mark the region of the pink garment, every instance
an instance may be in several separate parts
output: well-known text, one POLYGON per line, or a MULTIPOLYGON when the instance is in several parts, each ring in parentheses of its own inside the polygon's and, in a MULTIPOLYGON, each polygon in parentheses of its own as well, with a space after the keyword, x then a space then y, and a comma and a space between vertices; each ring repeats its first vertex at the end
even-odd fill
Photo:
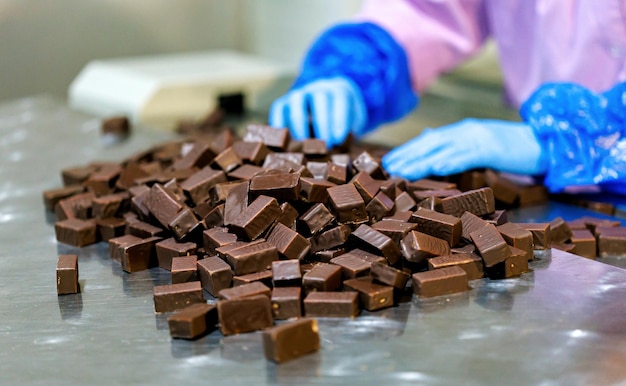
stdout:
POLYGON ((541 83, 556 81, 576 82, 596 91, 605 91, 618 82, 626 81, 626 0, 366 0, 356 20, 372 22, 386 29, 404 48, 407 54, 414 89, 421 92, 441 73, 452 69, 477 52, 488 37, 493 37, 496 42, 509 99, 518 107, 541 83))

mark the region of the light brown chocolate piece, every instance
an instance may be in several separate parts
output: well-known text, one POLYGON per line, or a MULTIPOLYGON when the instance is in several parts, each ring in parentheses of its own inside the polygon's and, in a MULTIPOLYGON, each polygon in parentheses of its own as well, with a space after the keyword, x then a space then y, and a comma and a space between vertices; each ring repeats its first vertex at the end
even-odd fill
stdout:
POLYGON ((428 262, 429 270, 433 270, 453 266, 457 266, 463 269, 467 274, 468 281, 482 278, 484 274, 483 269, 483 263, 480 257, 474 254, 463 253, 461 254, 453 254, 440 256, 429 259, 428 262))
POLYGON ((261 195, 256 199, 230 223, 230 228, 232 232, 243 238, 254 240, 260 237, 263 233, 282 213, 279 205, 275 198, 261 195))
POLYGON ((263 295, 271 298, 271 290, 269 287, 258 281, 256 281, 251 283, 223 289, 218 292, 218 299, 231 299, 263 295))
POLYGON ((329 292, 313 291, 308 294, 304 300, 305 316, 310 317, 314 316, 321 317, 355 317, 359 315, 360 311, 358 293, 353 291, 345 292, 329 292))
POLYGON ((461 219, 457 217, 422 208, 418 208, 413 214, 410 221, 417 224, 417 229, 421 232, 447 241, 450 246, 454 246, 460 241, 462 230, 461 219))
POLYGON ((544 250, 550 247, 551 242, 550 223, 517 223, 515 224, 531 232, 533 237, 533 246, 535 250, 544 250))
POLYGON ((413 230, 407 234, 407 236, 401 241, 402 254, 407 261, 414 263, 419 263, 430 257, 445 255, 450 254, 450 247, 447 241, 413 230))
POLYGON ((485 267, 491 267, 504 261, 512 255, 508 245, 498 230, 491 224, 489 224, 469 234, 472 240, 479 252, 483 260, 485 267))
POLYGON ((596 239, 590 231, 586 229, 578 230, 573 228, 572 232, 571 241, 575 246, 572 252, 574 254, 585 257, 591 259, 595 259, 597 251, 597 243, 596 239))
POLYGON ((370 277, 363 277, 344 281, 344 288, 347 290, 352 290, 358 292, 361 306, 369 311, 373 311, 393 306, 394 302, 393 287, 372 282, 370 277))
POLYGON ((197 273, 197 265, 198 257, 194 255, 189 256, 185 256, 175 257, 172 259, 171 276, 171 280, 172 284, 190 282, 199 280, 197 273))
POLYGON ((467 211, 477 216, 481 216, 493 213, 495 210, 495 201, 492 189, 488 187, 469 191, 460 194, 448 197, 442 199, 442 205, 444 213, 458 217, 461 217, 465 211, 467 211))
POLYGON ((420 297, 431 297, 451 294, 459 292, 463 292, 469 290, 467 274, 463 269, 457 266, 453 266, 434 270, 416 273, 412 275, 414 294, 420 297))
POLYGON ((269 297, 264 295, 257 295, 249 297, 238 298, 227 300, 218 300, 217 305, 219 318, 220 330, 224 336, 260 330, 273 326, 273 320, 271 302, 269 297))
POLYGON ((529 261, 533 260, 534 258, 533 236, 531 232, 513 223, 506 223, 496 227, 501 234, 506 242, 511 246, 524 250, 529 261))
POLYGON ((78 280, 79 276, 78 265, 78 255, 69 255, 65 254, 63 255, 59 255, 56 268, 57 295, 72 294, 80 292, 80 286, 78 280))
POLYGON ((372 263, 370 272, 370 276, 376 281, 393 287, 402 290, 406 287, 406 284, 410 278, 409 274, 403 271, 381 263, 372 263))
POLYGON ((328 264, 322 263, 314 266, 310 271, 305 273, 302 278, 302 286, 307 293, 313 291, 335 291, 341 288, 342 280, 342 267, 334 264, 328 264))
POLYGON ((70 218, 68 219, 56 222, 54 227, 57 241, 77 247, 81 247, 92 244, 97 243, 97 226, 95 221, 91 220, 83 220, 76 218, 70 218))
POLYGON ((315 319, 302 319, 274 327, 263 332, 263 346, 266 359, 279 363, 285 362, 319 350, 320 346, 320 340, 317 322, 315 319))

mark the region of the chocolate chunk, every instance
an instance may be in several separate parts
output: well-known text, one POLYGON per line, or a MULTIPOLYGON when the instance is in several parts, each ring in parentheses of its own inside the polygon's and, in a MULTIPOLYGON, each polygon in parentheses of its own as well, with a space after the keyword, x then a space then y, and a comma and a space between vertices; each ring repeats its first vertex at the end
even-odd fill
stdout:
POLYGON ((503 204, 511 206, 515 204, 519 198, 522 187, 516 184, 512 181, 491 170, 487 170, 485 173, 485 183, 493 190, 494 198, 503 204))
POLYGON ((365 209, 365 204, 361 196, 358 192, 354 184, 348 183, 348 184, 331 187, 327 189, 331 204, 339 222, 346 223, 359 223, 366 222, 368 219, 367 213, 365 209))
POLYGON ((325 178, 327 172, 327 168, 328 166, 326 162, 314 162, 310 161, 306 163, 306 168, 311 175, 314 179, 325 179, 325 178))
POLYGON ((256 272, 249 274, 238 276, 233 276, 233 286, 237 286, 247 284, 258 281, 271 288, 273 285, 272 280, 273 274, 271 270, 263 270, 265 271, 256 272))
POLYGON ((397 194, 394 202, 396 210, 401 212, 406 211, 413 211, 416 207, 416 201, 412 198, 408 192, 402 192, 397 194))
POLYGON ((441 198, 430 196, 418 202, 416 206, 418 209, 422 208, 434 211, 440 212, 444 211, 441 202, 441 198))
POLYGON ((380 181, 379 179, 379 192, 383 193, 393 201, 395 201, 397 187, 396 189, 396 184, 394 181, 390 180, 380 181))
POLYGON ((302 141, 302 152, 308 157, 317 158, 326 156, 328 153, 325 141, 313 138, 309 138, 302 141))
POLYGON ((167 228, 171 222, 183 207, 171 190, 166 188, 160 184, 156 183, 151 188, 149 195, 143 202, 143 204, 165 229, 167 228))
POLYGON ((271 298, 271 292, 270 288, 259 281, 256 281, 251 283, 223 289, 218 292, 218 297, 221 299, 231 299, 263 295, 271 298))
POLYGON ((113 238, 118 237, 124 235, 126 226, 126 220, 119 218, 107 218, 103 219, 96 219, 97 231, 97 239, 104 241, 107 241, 113 238))
POLYGON ((323 179, 335 184, 345 184, 347 181, 348 170, 346 166, 337 164, 333 162, 328 162, 323 177, 323 179))
POLYGON ((496 228, 500 232, 504 239, 509 245, 520 249, 526 251, 527 260, 529 261, 534 259, 533 242, 533 236, 531 232, 513 223, 504 223, 496 228))
POLYGON ((336 184, 325 180, 321 180, 307 177, 300 177, 300 196, 302 200, 306 202, 319 203, 327 203, 329 198, 328 192, 327 190, 332 187, 336 186, 336 184))
POLYGON ((103 196, 112 193, 117 179, 122 171, 121 165, 117 164, 107 164, 92 173, 89 177, 83 184, 86 188, 97 196, 103 196))
POLYGON ((300 175, 295 173, 273 173, 269 174, 261 174, 254 176, 251 180, 249 190, 251 196, 256 197, 263 195, 276 198, 277 200, 286 201, 293 201, 298 199, 299 195, 300 187, 299 183, 300 175))
POLYGON ((246 133, 243 138, 244 141, 249 142, 261 142, 271 149, 277 151, 283 151, 287 148, 290 138, 288 129, 279 129, 268 126, 255 124, 249 124, 246 129, 246 133))
POLYGON ((360 172, 364 172, 374 178, 379 179, 384 179, 386 178, 385 174, 381 168, 379 160, 375 158, 370 154, 366 150, 360 154, 353 160, 352 165, 356 171, 360 172))
POLYGON ((358 248, 355 248, 344 254, 350 256, 355 256, 363 260, 371 265, 371 264, 375 263, 388 264, 388 260, 383 256, 377 255, 379 254, 374 254, 358 248))
POLYGON ((344 254, 334 258, 330 260, 331 263, 339 266, 342 268, 343 276, 346 278, 355 278, 361 276, 365 276, 369 274, 371 264, 353 255, 344 254))
POLYGON ((213 227, 222 227, 225 225, 224 222, 225 204, 221 204, 216 206, 203 218, 204 226, 208 228, 213 227))
POLYGON ((406 284, 410 278, 409 274, 400 270, 381 263, 371 263, 370 275, 374 280, 392 287, 402 290, 406 287, 406 284))
POLYGON ((276 220, 281 213, 281 210, 275 198, 264 196, 259 196, 242 212, 230 224, 231 231, 240 237, 252 240, 256 239, 261 236, 264 231, 276 220))
POLYGON ((278 217, 277 222, 282 224, 288 227, 293 227, 299 215, 298 211, 290 204, 285 202, 280 205, 281 211, 281 215, 278 217))
POLYGON ((92 173, 97 169, 95 165, 88 165, 84 166, 74 167, 61 170, 61 174, 64 186, 80 185, 87 180, 92 173))
POLYGON ((390 286, 377 284, 372 282, 370 277, 363 277, 344 281, 344 288, 358 292, 361 306, 369 311, 373 311, 393 306, 394 302, 393 287, 390 286))
POLYGON ((450 247, 447 241, 413 230, 407 234, 407 235, 401 242, 402 253, 406 260, 413 263, 419 263, 430 257, 445 255, 450 254, 450 247))
POLYGON ((489 215, 495 211, 495 202, 492 189, 491 188, 483 188, 469 191, 442 199, 443 212, 447 214, 459 217, 466 211, 467 211, 477 216, 489 215))
POLYGON ((199 303, 195 303, 176 312, 167 319, 171 337, 183 339, 195 339, 205 334, 216 327, 218 318, 217 311, 217 307, 213 304, 199 303))
POLYGON ((379 183, 375 180, 368 174, 365 172, 359 172, 352 178, 350 182, 354 185, 366 204, 370 202, 378 192, 379 188, 379 183))
POLYGON ((273 315, 275 320, 282 320, 292 318, 298 318, 302 316, 302 306, 301 287, 275 287, 272 291, 271 298, 273 315))
POLYGON ((618 256, 626 256, 626 228, 622 227, 596 227, 596 233, 598 253, 599 257, 618 256))
POLYGON ((457 189, 436 189, 434 190, 414 190, 410 192, 417 201, 421 201, 430 198, 443 198, 463 193, 457 189))
POLYGON ((389 215, 393 211, 395 203, 393 200, 383 193, 379 191, 376 195, 366 206, 366 210, 371 222, 374 223, 389 215))
POLYGON ((276 247, 264 241, 259 242, 250 243, 231 250, 225 253, 227 262, 233 270, 234 274, 239 276, 242 275, 265 270, 270 268, 272 262, 279 259, 278 253, 276 247))
POLYGON ((76 218, 69 218, 69 219, 55 222, 55 232, 57 241, 74 246, 80 247, 95 243, 97 242, 97 229, 96 222, 92 220, 83 220, 76 218))
POLYGON ((175 311, 196 303, 204 303, 201 284, 198 280, 194 282, 182 283, 167 285, 155 286, 153 292, 155 311, 158 313, 175 311))
POLYGON ((274 327, 263 332, 263 346, 266 359, 279 363, 285 362, 319 350, 320 346, 320 340, 317 322, 315 319, 302 319, 274 327))
POLYGON ((517 223, 517 225, 531 232, 533 237, 533 244, 535 250, 544 250, 550 247, 551 242, 550 225, 549 223, 517 223))
POLYGON ((412 230, 416 228, 417 224, 408 222, 388 220, 388 218, 383 221, 380 221, 372 225, 372 228, 382 233, 391 238, 396 245, 400 246, 401 240, 412 230))
POLYGON ((404 222, 409 222, 410 219, 413 213, 412 211, 400 211, 396 210, 394 214, 390 216, 383 218, 383 220, 399 221, 404 222))
POLYGON ((496 264, 502 262, 511 256, 511 253, 505 240, 495 226, 489 224, 475 231, 470 233, 471 239, 475 245, 483 259, 485 267, 491 267, 496 264))
POLYGON ((508 222, 508 218, 505 210, 497 210, 493 213, 488 215, 483 216, 483 218, 486 222, 494 225, 497 226, 504 224, 508 222))
POLYGON ((457 266, 463 269, 467 274, 468 281, 482 278, 484 274, 483 269, 483 263, 480 257, 474 254, 466 253, 462 253, 460 254, 453 254, 434 257, 428 260, 429 270, 433 270, 453 266, 457 266))
POLYGON ((250 297, 238 298, 227 300, 221 300, 217 302, 220 328, 223 335, 225 336, 259 330, 272 326, 273 322, 271 302, 269 297, 264 295, 259 295, 250 297))
POLYGON ((169 225, 169 229, 174 233, 175 237, 179 240, 181 240, 189 236, 192 232, 200 233, 204 228, 191 209, 185 206, 172 220, 169 225))
POLYGON ((275 261, 272 263, 273 281, 274 287, 283 287, 300 286, 302 283, 302 273, 300 269, 300 262, 297 260, 289 260, 285 261, 275 261))
POLYGON ((416 190, 420 190, 424 191, 431 190, 445 190, 456 189, 457 187, 455 183, 443 181, 438 181, 430 179, 421 179, 407 184, 406 190, 412 192, 416 190))
POLYGON ((65 254, 63 255, 59 255, 56 268, 57 295, 72 294, 80 292, 80 288, 78 280, 79 275, 78 268, 78 255, 69 255, 65 254))
POLYGON ((130 133, 130 123, 127 117, 123 116, 117 116, 104 119, 101 124, 101 134, 106 135, 108 134, 121 137, 127 137, 130 133))
POLYGON ((325 227, 331 223, 334 218, 333 214, 329 211, 325 205, 321 203, 315 204, 301 216, 299 218, 299 223, 309 234, 314 235, 320 231, 325 227))
POLYGON ((181 158, 176 161, 172 166, 173 170, 178 170, 191 169, 195 167, 202 168, 208 165, 214 158, 216 154, 214 152, 211 148, 210 144, 199 142, 195 142, 190 151, 181 158))
POLYGON ((412 216, 410 221, 417 224, 417 228, 423 233, 440 238, 448 242, 451 247, 455 245, 460 241, 462 230, 462 224, 460 218, 426 209, 419 208, 412 216))
POLYGON ((182 243, 177 241, 173 238, 169 238, 159 242, 155 245, 159 268, 160 267, 167 270, 171 270, 172 257, 193 255, 196 254, 197 245, 192 242, 186 242, 182 243))
POLYGON ((240 180, 251 180, 255 176, 265 171, 265 169, 261 167, 249 164, 245 164, 228 173, 228 177, 231 179, 240 180))
POLYGON ((197 264, 198 258, 194 254, 189 256, 185 256, 175 257, 172 259, 171 276, 171 280, 172 284, 190 282, 199 280, 197 273, 197 264))
POLYGON ((597 243, 596 239, 590 231, 586 229, 581 230, 573 229, 572 232, 571 241, 575 246, 572 252, 574 254, 585 257, 591 259, 596 259, 597 243))
POLYGON ((396 243, 392 239, 380 232, 373 229, 365 224, 361 224, 350 236, 350 238, 357 247, 372 251, 375 253, 386 257, 390 265, 395 264, 400 258, 402 254, 396 243))
POLYGON ((510 246, 509 247, 511 251, 511 256, 501 263, 499 263, 487 270, 488 276, 492 279, 502 279, 520 276, 520 275, 529 271, 528 266, 528 260, 526 256, 526 251, 510 246))
POLYGON ((279 254, 288 259, 302 260, 307 256, 311 248, 311 243, 301 235, 293 230, 280 223, 277 223, 267 238, 267 242, 273 245, 277 248, 279 254))
POLYGON ((92 201, 96 196, 91 192, 87 192, 74 195, 65 199, 59 200, 55 206, 55 214, 58 221, 72 218, 79 218, 85 220, 92 217, 92 201))
POLYGON ((335 291, 341 288, 342 280, 342 267, 334 264, 328 264, 322 263, 314 266, 310 271, 305 273, 302 278, 302 286, 306 292, 317 291, 335 291))
POLYGON ((203 231, 203 246, 208 254, 216 254, 216 248, 231 244, 237 241, 237 237, 235 234, 228 232, 228 229, 224 227, 216 227, 203 231))
POLYGON ((181 183, 180 186, 186 196, 196 205, 197 205, 209 199, 209 190, 219 183, 223 183, 226 182, 226 176, 222 170, 215 170, 209 167, 205 167, 192 175, 181 183))
POLYGON ((564 243, 568 241, 571 237, 572 233, 567 223, 563 219, 562 217, 557 217, 552 219, 549 224, 550 228, 551 242, 564 243))
POLYGON ((141 221, 135 221, 127 224, 128 233, 141 238, 155 237, 159 237, 165 235, 165 231, 161 228, 145 222, 141 221))
POLYGON ((123 168, 118 179, 115 184, 115 187, 120 190, 128 190, 134 186, 136 180, 150 176, 150 172, 143 167, 135 162, 128 162, 123 168))
POLYGON ((217 256, 213 256, 197 261, 197 267, 198 275, 202 284, 202 287, 208 291, 212 296, 217 297, 218 293, 222 290, 230 287, 233 276, 230 266, 217 256))
POLYGON ((144 239, 134 238, 121 238, 111 239, 109 242, 110 253, 116 254, 115 261, 118 257, 124 271, 130 273, 136 272, 148 269, 155 265, 155 244, 161 239, 157 237, 153 237, 144 239), (115 246, 118 250, 112 250, 115 246), (116 241, 111 243, 112 239, 116 241))
POLYGON ((412 275, 413 287, 414 294, 420 297, 431 297, 451 294, 468 290, 468 279, 465 270, 457 266, 453 266, 434 270, 416 273, 412 275))
POLYGON ((243 161, 238 155, 236 151, 232 147, 228 147, 221 152, 213 159, 212 163, 216 168, 221 169, 225 173, 229 173, 235 169, 242 165, 243 161))
POLYGON ((479 217, 467 211, 460 217, 462 226, 462 238, 466 240, 471 240, 470 234, 475 231, 480 229, 489 224, 479 217))
POLYGON ((350 234, 351 230, 349 226, 345 224, 341 224, 320 233, 314 236, 310 239, 311 245, 311 252, 315 253, 327 249, 332 249, 338 247, 342 245, 347 241, 350 234))
POLYGON ((43 191, 43 199, 46 209, 51 211, 54 210, 55 206, 60 200, 65 199, 79 193, 82 193, 84 189, 81 185, 72 185, 54 189, 43 191))
POLYGON ((304 300, 305 315, 308 317, 314 316, 321 317, 355 317, 359 315, 360 311, 358 297, 358 293, 353 291, 345 292, 329 292, 315 291, 309 293, 304 300))
POLYGON ((256 141, 237 141, 232 145, 233 149, 242 160, 257 165, 262 164, 265 159, 270 152, 270 150, 264 143, 256 141))

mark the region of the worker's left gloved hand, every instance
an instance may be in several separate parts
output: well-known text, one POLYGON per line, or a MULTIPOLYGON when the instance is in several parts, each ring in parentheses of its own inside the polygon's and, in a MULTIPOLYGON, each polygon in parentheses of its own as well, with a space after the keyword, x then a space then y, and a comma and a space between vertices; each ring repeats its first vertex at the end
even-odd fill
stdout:
POLYGON ((542 153, 542 149, 531 127, 524 123, 493 120, 467 119, 436 129, 427 129, 420 135, 393 150, 383 157, 383 166, 391 174, 413 180, 424 178, 430 175, 439 176, 453 174, 476 168, 488 168, 511 173, 537 175, 547 172, 547 162, 542 153))
POLYGON ((310 138, 309 125, 312 124, 314 137, 324 140, 329 148, 342 144, 350 132, 358 136, 362 134, 367 121, 367 110, 360 91, 354 83, 345 77, 334 77, 329 79, 321 79, 292 90, 275 101, 271 106, 269 118, 269 124, 274 127, 287 127, 296 141, 310 138))

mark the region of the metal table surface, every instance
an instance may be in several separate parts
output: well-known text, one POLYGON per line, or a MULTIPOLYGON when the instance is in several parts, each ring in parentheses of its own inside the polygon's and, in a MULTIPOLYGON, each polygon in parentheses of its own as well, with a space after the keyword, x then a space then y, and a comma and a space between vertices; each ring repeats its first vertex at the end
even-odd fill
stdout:
MULTIPOLYGON (((169 273, 157 268, 133 274, 123 273, 118 263, 110 261, 106 242, 80 249, 56 243, 51 219, 46 216, 42 201, 42 190, 61 186, 60 169, 97 160, 119 160, 137 150, 169 138, 172 134, 138 129, 128 141, 115 146, 104 146, 99 136, 99 120, 70 110, 61 102, 41 96, 0 104, 0 239, 0 384, 281 384, 446 384, 575 385, 626 384, 626 270, 558 251, 542 253, 532 265, 533 271, 518 278, 496 281, 485 279, 473 281, 470 292, 427 300, 415 300, 378 312, 364 312, 356 319, 320 319, 321 349, 316 353, 278 366, 263 358, 260 332, 224 337, 216 331, 196 341, 170 340, 165 316, 153 314, 152 286, 169 282, 169 273), (82 294, 56 296, 55 267, 58 253, 78 253, 82 294)), ((510 213, 513 219, 541 220, 554 215, 554 207, 538 207, 510 213)), ((556 206, 567 216, 579 216, 580 208, 556 206)))

